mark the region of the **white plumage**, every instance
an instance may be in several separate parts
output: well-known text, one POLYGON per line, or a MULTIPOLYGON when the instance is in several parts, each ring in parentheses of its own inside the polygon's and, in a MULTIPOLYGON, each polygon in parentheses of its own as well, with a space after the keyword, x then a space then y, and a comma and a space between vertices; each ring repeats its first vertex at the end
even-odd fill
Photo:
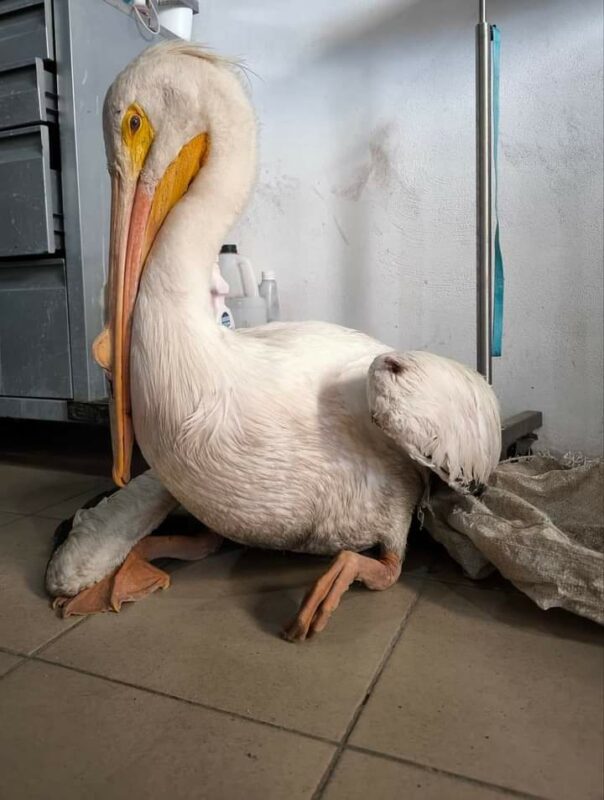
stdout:
MULTIPOLYGON (((149 49, 117 78, 107 96, 104 120, 110 171, 128 173, 121 135, 124 111, 134 103, 143 108, 156 134, 138 178, 138 186, 153 188, 190 138, 207 132, 211 144, 208 157, 182 199, 173 207, 156 237, 145 264, 133 314, 130 353, 131 410, 136 438, 146 459, 168 492, 207 526, 236 541, 251 545, 316 553, 357 552, 376 545, 396 561, 403 558, 409 526, 425 482, 425 466, 452 483, 486 482, 499 452, 499 419, 493 392, 479 375, 457 363, 421 352, 388 357, 391 348, 360 333, 325 323, 279 323, 236 333, 216 325, 210 302, 211 271, 219 248, 245 203, 255 172, 255 123, 250 105, 232 65, 207 56, 192 45, 170 45, 149 49)), ((74 561, 62 556, 72 573, 61 581, 61 563, 55 568, 53 591, 74 590, 74 561)), ((95 556, 96 568, 115 563, 119 536, 104 546, 105 559, 95 556)), ((380 582, 351 569, 350 575, 376 588, 380 582)))
POLYGON ((486 381, 473 370, 453 360, 425 352, 412 351, 403 354, 391 353, 376 359, 370 368, 368 384, 372 420, 417 462, 429 468, 450 486, 463 491, 485 485, 499 460, 501 449, 501 425, 499 407, 493 391, 486 381))
POLYGON ((131 549, 138 541, 157 528, 170 512, 177 508, 177 503, 150 470, 135 479, 124 488, 103 499, 93 508, 81 509, 76 512, 69 537, 55 552, 48 565, 45 578, 47 591, 53 596, 72 596, 95 583, 123 563, 131 549))

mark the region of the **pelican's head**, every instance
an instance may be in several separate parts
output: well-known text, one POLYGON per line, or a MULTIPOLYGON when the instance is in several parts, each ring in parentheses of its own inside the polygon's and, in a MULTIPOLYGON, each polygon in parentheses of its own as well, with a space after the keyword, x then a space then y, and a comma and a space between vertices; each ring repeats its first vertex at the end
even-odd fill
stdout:
POLYGON ((130 412, 129 357, 132 317, 141 277, 151 247, 169 212, 182 197, 198 174, 220 153, 227 175, 241 165, 238 185, 245 200, 253 174, 254 120, 250 105, 231 63, 213 56, 189 43, 167 43, 148 49, 122 71, 108 90, 104 103, 103 122, 108 168, 111 178, 111 213, 107 326, 93 346, 95 358, 111 375, 113 388, 112 411, 113 478, 119 486, 129 482, 133 442, 133 430, 130 412), (230 129, 247 132, 236 148, 228 135, 230 129), (251 152, 241 154, 241 141, 251 152))

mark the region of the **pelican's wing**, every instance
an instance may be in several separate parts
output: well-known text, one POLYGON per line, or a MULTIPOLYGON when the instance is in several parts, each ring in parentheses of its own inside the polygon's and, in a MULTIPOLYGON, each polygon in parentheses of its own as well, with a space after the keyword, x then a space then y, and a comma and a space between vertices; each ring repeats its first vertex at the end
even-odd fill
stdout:
POLYGON ((499 459, 501 447, 501 424, 498 402, 492 389, 482 376, 465 366, 449 359, 424 352, 413 351, 404 353, 391 353, 378 356, 371 365, 368 377, 368 398, 373 422, 419 463, 429 468, 451 487, 464 491, 472 491, 486 484, 499 459))

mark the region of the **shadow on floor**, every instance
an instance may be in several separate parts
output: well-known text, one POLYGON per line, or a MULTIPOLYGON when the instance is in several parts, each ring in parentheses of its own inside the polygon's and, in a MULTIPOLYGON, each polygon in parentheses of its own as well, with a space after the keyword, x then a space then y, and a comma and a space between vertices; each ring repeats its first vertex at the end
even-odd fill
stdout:
MULTIPOLYGON (((52 422, 32 420, 20 420, 1 418, 0 423, 0 461, 12 464, 71 471, 83 474, 110 476, 112 465, 111 441, 108 427, 81 423, 52 422)), ((137 447, 134 448, 132 474, 135 476, 149 468, 137 447)))

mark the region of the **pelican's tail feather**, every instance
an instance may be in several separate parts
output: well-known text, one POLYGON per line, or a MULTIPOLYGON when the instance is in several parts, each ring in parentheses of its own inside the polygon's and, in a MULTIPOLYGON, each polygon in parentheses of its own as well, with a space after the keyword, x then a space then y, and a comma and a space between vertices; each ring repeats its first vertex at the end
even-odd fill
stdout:
POLYGON ((454 489, 472 492, 485 485, 499 460, 501 448, 501 422, 498 401, 491 387, 479 373, 453 360, 425 352, 410 351, 403 353, 389 353, 376 358, 370 368, 368 378, 368 396, 373 421, 417 462, 429 468, 454 489))

